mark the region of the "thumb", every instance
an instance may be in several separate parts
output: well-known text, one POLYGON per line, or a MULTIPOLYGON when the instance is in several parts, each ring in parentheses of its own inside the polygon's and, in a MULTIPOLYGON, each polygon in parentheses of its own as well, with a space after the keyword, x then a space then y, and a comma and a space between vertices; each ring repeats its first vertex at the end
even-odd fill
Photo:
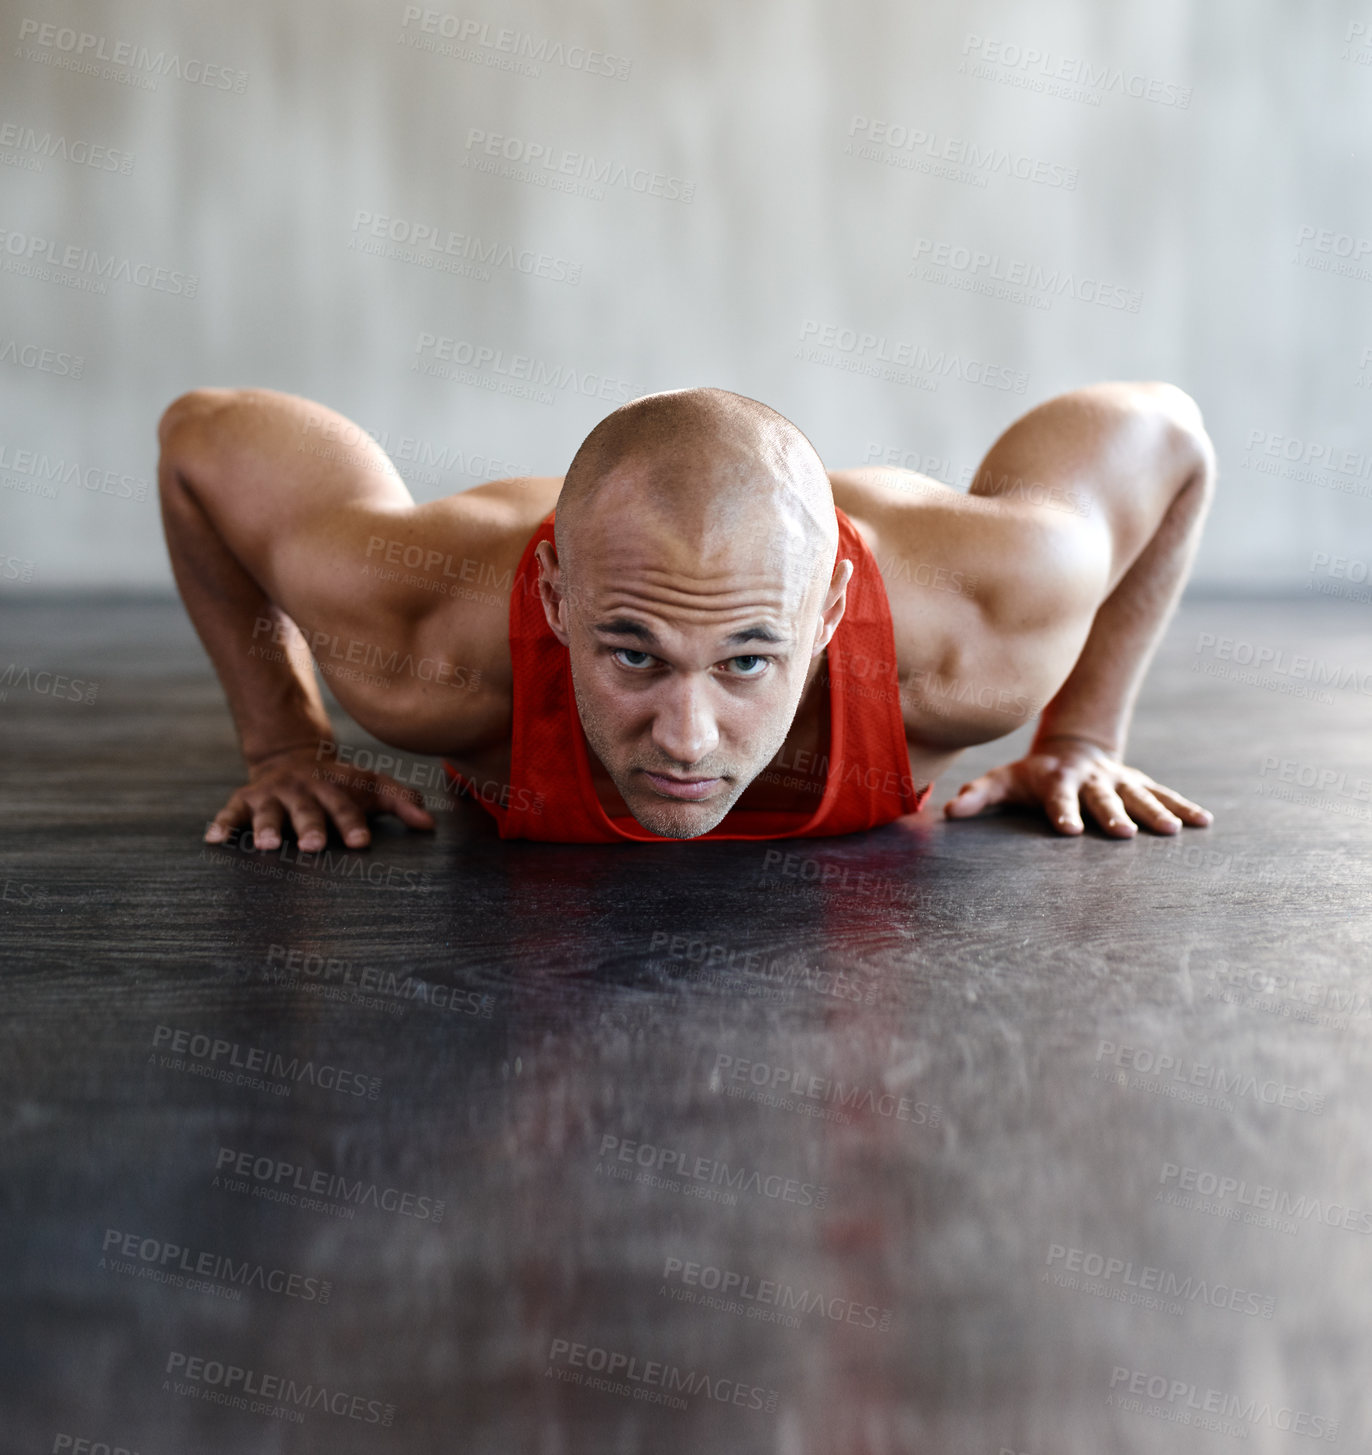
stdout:
POLYGON ((383 774, 376 774, 374 780, 365 790, 369 810, 394 814, 411 828, 432 829, 437 825, 434 816, 425 808, 422 796, 416 788, 402 784, 393 778, 383 774))
POLYGON ((423 829, 433 829, 436 825, 436 821, 431 813, 412 794, 412 790, 406 790, 398 794, 388 804, 389 809, 409 827, 423 829))
POLYGON ((982 776, 963 786, 957 795, 945 805, 945 816, 953 818, 967 818, 977 815, 987 808, 1005 801, 1008 795, 1008 786, 1004 775, 997 771, 982 776))

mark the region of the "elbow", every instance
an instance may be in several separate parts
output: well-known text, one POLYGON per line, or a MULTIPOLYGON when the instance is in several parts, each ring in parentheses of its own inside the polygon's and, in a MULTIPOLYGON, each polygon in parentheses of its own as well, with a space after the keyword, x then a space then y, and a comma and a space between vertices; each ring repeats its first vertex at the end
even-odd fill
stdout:
POLYGON ((1139 386, 1146 394, 1146 406, 1156 415, 1175 464, 1180 490, 1192 490, 1208 499, 1213 494, 1217 470, 1217 460, 1214 445, 1205 427, 1200 407, 1191 395, 1176 385, 1165 382, 1151 382, 1139 386))
POLYGON ((197 388, 180 395, 171 402, 160 416, 157 429, 159 447, 164 451, 168 450, 177 438, 184 435, 188 428, 198 425, 230 399, 235 391, 215 388, 197 388))

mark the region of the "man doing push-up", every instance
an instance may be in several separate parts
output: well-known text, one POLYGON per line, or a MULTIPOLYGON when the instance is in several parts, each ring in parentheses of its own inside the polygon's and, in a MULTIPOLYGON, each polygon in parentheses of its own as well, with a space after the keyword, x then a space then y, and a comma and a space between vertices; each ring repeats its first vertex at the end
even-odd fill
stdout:
POLYGON ((648 395, 614 410, 585 439, 564 477, 509 478, 417 505, 383 450, 342 416, 301 398, 255 389, 198 389, 177 399, 161 418, 159 482, 167 542, 179 591, 228 695, 249 776, 206 830, 212 843, 250 826, 256 847, 276 849, 289 826, 307 852, 323 848, 332 826, 351 848, 369 843, 368 813, 390 811, 415 828, 434 823, 413 790, 327 757, 333 740, 310 654, 344 710, 378 739, 408 752, 443 755, 456 785, 489 808, 503 836, 579 842, 826 835, 863 831, 916 811, 960 751, 1039 719, 1027 756, 966 784, 945 811, 962 819, 997 804, 1040 805, 1058 833, 1082 833, 1084 813, 1114 838, 1208 824, 1210 814, 1121 760, 1143 672, 1185 581, 1214 485, 1214 454, 1193 400, 1166 383, 1105 383, 1054 397, 1015 421, 990 448, 967 495, 909 471, 876 467, 828 471, 801 430, 766 405, 720 389, 692 388, 648 395), (323 438, 356 440, 344 450, 305 448, 323 438))

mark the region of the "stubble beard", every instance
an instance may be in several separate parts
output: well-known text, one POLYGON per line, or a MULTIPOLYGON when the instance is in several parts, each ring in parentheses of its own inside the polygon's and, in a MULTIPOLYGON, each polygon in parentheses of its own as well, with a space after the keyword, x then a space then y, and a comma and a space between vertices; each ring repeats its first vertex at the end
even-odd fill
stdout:
MULTIPOLYGON (((611 766, 614 744, 602 730, 594 712, 586 712, 579 697, 577 703, 578 714, 588 743, 624 799, 636 821, 650 831, 664 838, 687 840, 701 836, 719 825, 753 781, 775 757, 785 742, 790 729, 790 721, 784 722, 762 761, 744 776, 734 772, 727 775, 728 787, 722 797, 701 804, 655 797, 643 778, 632 767, 626 775, 611 766)), ((673 765, 642 764, 637 766, 669 774, 678 771, 673 765)), ((694 770, 692 776, 707 776, 694 770)))

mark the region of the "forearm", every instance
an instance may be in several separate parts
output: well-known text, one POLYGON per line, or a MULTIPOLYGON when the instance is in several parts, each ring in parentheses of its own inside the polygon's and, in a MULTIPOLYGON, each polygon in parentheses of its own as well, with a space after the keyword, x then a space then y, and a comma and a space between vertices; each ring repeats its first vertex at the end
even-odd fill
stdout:
POLYGON ((1098 609, 1085 644, 1069 677, 1041 714, 1035 745, 1054 737, 1081 737, 1117 755, 1123 754, 1135 702, 1150 661, 1187 580, 1212 492, 1213 466, 1208 458, 1202 458, 1183 480, 1162 517, 1158 528, 1098 609))
POLYGON ((332 738, 332 731, 303 638, 228 548, 173 459, 164 454, 158 468, 163 520, 174 577, 189 615, 224 687, 245 759, 252 764, 286 748, 332 738))

